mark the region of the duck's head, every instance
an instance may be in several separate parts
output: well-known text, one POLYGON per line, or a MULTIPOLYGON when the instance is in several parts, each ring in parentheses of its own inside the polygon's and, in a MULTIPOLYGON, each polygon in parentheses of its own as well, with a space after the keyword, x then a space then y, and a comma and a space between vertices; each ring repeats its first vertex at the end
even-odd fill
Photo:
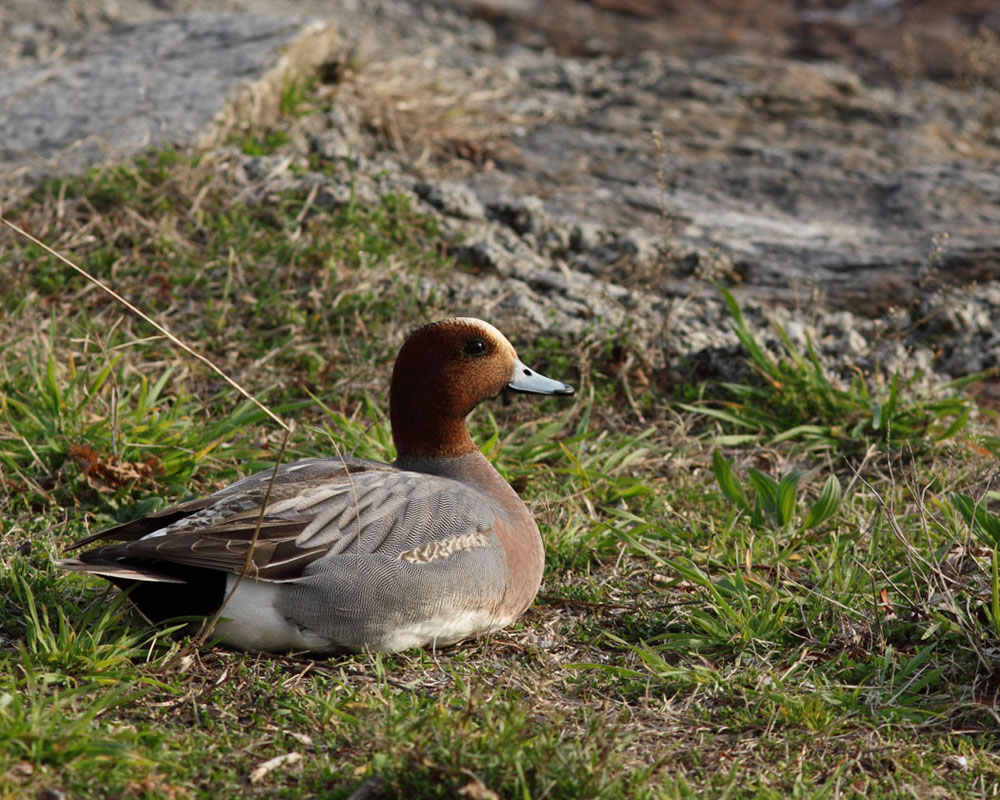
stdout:
POLYGON ((396 446, 401 457, 457 456, 476 450, 465 427, 465 417, 483 400, 500 394, 504 389, 535 394, 572 395, 574 390, 569 385, 543 376, 522 363, 508 339, 491 324, 475 318, 455 317, 425 325, 412 333, 401 348, 394 365, 390 395, 390 414, 396 446))

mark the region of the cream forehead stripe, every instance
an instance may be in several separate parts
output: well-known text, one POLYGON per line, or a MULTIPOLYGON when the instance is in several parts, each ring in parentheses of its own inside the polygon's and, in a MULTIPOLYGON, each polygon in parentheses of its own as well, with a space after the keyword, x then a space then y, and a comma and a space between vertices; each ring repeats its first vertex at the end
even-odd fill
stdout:
POLYGON ((495 327, 491 324, 477 318, 463 317, 456 317, 452 319, 456 323, 463 324, 480 328, 486 334, 494 338, 499 342, 505 345, 510 349, 511 353, 515 353, 514 347, 504 335, 495 327))

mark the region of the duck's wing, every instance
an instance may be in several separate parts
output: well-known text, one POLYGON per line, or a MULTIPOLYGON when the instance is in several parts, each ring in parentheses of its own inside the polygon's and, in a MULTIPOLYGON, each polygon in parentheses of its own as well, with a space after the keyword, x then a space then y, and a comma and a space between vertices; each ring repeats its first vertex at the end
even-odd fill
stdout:
POLYGON ((240 574, 267 581, 297 580, 309 564, 326 555, 347 554, 362 556, 376 554, 413 561, 430 560, 465 547, 486 546, 497 513, 485 495, 460 482, 423 473, 402 471, 388 465, 353 460, 315 459, 282 466, 268 494, 271 471, 255 474, 209 496, 174 506, 144 519, 117 526, 78 542, 73 548, 101 541, 116 541, 59 563, 64 568, 132 579, 175 582, 183 581, 188 567, 240 574))
POLYGON ((75 550, 98 541, 129 541, 142 538, 152 533, 172 528, 175 523, 197 526, 209 524, 213 518, 227 516, 254 509, 258 512, 266 496, 272 502, 290 497, 309 486, 349 479, 366 472, 399 471, 387 464, 352 458, 314 458, 283 464, 276 471, 268 469, 243 478, 211 494, 179 503, 138 519, 105 529, 75 542, 69 549, 75 550))

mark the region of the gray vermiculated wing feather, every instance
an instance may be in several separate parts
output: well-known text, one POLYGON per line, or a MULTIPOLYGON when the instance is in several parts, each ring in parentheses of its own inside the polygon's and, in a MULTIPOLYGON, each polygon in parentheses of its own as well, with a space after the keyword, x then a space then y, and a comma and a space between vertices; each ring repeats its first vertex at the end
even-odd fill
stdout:
MULTIPOLYGON (((259 511, 272 477, 272 470, 265 470, 242 479, 207 496, 190 500, 162 509, 154 514, 103 530, 77 541, 70 549, 77 549, 99 541, 134 541, 160 530, 192 530, 211 527, 242 512, 259 511)), ((304 486, 335 480, 349 473, 396 471, 391 465, 351 458, 318 458, 303 460, 283 465, 278 469, 270 495, 272 501, 292 496, 304 486)))
MULTIPOLYGON (((316 483, 337 479, 348 473, 365 472, 396 472, 395 468, 387 464, 359 459, 334 457, 306 459, 281 465, 278 469, 274 482, 274 487, 316 483)), ((271 480, 272 470, 267 469, 241 479, 213 493, 210 498, 219 498, 231 495, 246 495, 261 492, 261 498, 271 480)))
MULTIPOLYGON (((80 558, 89 563, 110 562, 122 558, 144 560, 148 559, 240 572, 246 562, 246 554, 258 523, 262 502, 267 495, 269 508, 299 504, 301 495, 314 494, 318 485, 335 485, 353 473, 393 474, 399 471, 390 465, 356 459, 327 458, 304 460, 283 465, 278 469, 272 485, 272 470, 265 470, 240 480, 208 496, 183 502, 146 517, 98 532, 74 544, 74 549, 97 542, 118 541, 83 554, 80 558)), ((307 563, 322 554, 322 550, 297 548, 294 543, 308 520, 264 514, 253 555, 253 567, 259 571, 278 571, 284 580, 292 563, 307 563)))
MULTIPOLYGON (((255 576, 265 580, 295 580, 312 561, 337 553, 378 554, 393 557, 427 542, 491 529, 497 512, 487 496, 457 481, 422 473, 404 472, 388 465, 352 460, 316 459, 282 466, 274 482, 252 553, 251 568, 255 576)), ((84 553, 83 560, 151 559, 242 573, 272 473, 265 471, 244 479, 210 496, 211 504, 202 505, 153 534, 84 553)))
MULTIPOLYGON (((345 483, 352 473, 392 474, 397 471, 389 465, 355 459, 330 458, 303 460, 280 466, 272 484, 272 469, 255 473, 217 491, 203 500, 201 508, 169 525, 165 530, 169 533, 180 531, 192 532, 197 530, 210 531, 219 530, 226 525, 245 525, 250 519, 255 527, 263 500, 268 499, 268 514, 288 508, 308 508, 310 498, 315 502, 320 488, 345 483)), ((278 514, 281 519, 291 519, 288 515, 278 514)))
POLYGON ((392 556, 428 541, 492 529, 496 511, 486 496, 472 488, 453 480, 420 473, 397 472, 393 474, 365 474, 352 476, 354 487, 345 491, 332 491, 321 514, 316 514, 316 519, 330 519, 326 524, 310 524, 295 542, 300 547, 328 546, 331 552, 383 553, 392 556))

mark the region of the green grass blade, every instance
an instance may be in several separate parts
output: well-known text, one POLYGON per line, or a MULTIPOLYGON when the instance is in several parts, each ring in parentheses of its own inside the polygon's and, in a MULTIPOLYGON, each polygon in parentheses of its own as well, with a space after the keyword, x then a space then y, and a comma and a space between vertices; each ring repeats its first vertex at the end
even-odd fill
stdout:
POLYGON ((712 440, 712 444, 718 447, 728 448, 757 443, 760 441, 760 436, 755 434, 732 434, 717 436, 712 440))
POLYGON ((949 497, 951 505, 958 511, 974 535, 990 547, 1000 546, 1000 516, 990 512, 971 497, 954 491, 949 497))
POLYGON ((825 426, 813 424, 801 424, 788 429, 778 434, 770 439, 771 444, 776 444, 801 438, 830 437, 830 426, 825 426))
POLYGON ((679 403, 675 405, 681 409, 693 412, 702 415, 713 417, 732 424, 747 428, 759 428, 759 426, 753 422, 731 412, 721 409, 703 406, 694 406, 689 404, 679 403))
POLYGON ((123 357, 122 353, 118 353, 113 358, 109 359, 91 382, 88 388, 87 394, 91 396, 96 395, 101 389, 123 357))
POLYGON ((732 468, 732 462, 724 457, 720 450, 715 450, 712 457, 713 471, 722 492, 739 510, 750 513, 751 507, 741 486, 735 477, 732 468))
POLYGON ((765 352, 756 341, 746 322, 739 305, 731 293, 723 287, 718 286, 732 319, 731 325, 738 339, 747 351, 752 362, 756 364, 765 374, 771 375, 774 371, 774 362, 765 352))
POLYGON ((950 438, 954 436, 960 431, 965 428, 969 421, 972 410, 972 404, 964 404, 961 411, 953 422, 942 433, 935 437, 935 441, 942 441, 950 438))

